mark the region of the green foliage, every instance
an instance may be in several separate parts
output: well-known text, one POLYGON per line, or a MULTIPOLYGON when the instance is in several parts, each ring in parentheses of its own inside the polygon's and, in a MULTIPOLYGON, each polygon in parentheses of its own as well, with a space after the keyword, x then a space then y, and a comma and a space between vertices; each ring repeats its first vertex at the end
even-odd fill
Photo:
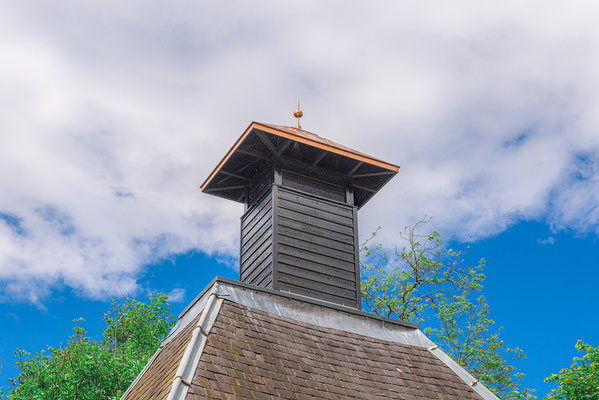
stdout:
POLYGON ((576 344, 576 349, 580 352, 587 352, 581 357, 574 357, 572 367, 562 369, 559 373, 550 375, 545 381, 557 383, 558 387, 551 392, 546 398, 548 400, 595 400, 599 399, 599 347, 595 348, 579 340, 576 344))
POLYGON ((47 351, 33 354, 20 349, 16 351, 16 365, 21 371, 15 379, 10 380, 9 400, 38 400, 96 400, 118 399, 141 370, 156 350, 174 323, 174 317, 170 312, 165 293, 153 296, 148 304, 129 299, 122 305, 112 300, 112 308, 102 316, 107 325, 103 339, 98 341, 88 337, 85 329, 80 326, 81 319, 75 320, 74 332, 65 347, 48 347, 47 351))
POLYGON ((363 264, 362 295, 366 306, 376 314, 413 322, 425 322, 430 327, 424 330, 439 347, 499 397, 506 399, 533 399, 532 390, 517 391, 523 374, 516 371, 513 362, 525 356, 520 348, 506 348, 500 337, 501 328, 494 329, 495 322, 490 318, 488 305, 484 297, 480 295, 485 277, 483 271, 485 260, 480 260, 476 266, 464 267, 463 252, 444 248, 438 232, 421 235, 416 231, 431 219, 425 218, 413 226, 405 228, 401 235, 406 244, 400 248, 396 247, 391 256, 385 253, 380 245, 370 246, 378 231, 362 246, 363 258, 373 263, 363 264))

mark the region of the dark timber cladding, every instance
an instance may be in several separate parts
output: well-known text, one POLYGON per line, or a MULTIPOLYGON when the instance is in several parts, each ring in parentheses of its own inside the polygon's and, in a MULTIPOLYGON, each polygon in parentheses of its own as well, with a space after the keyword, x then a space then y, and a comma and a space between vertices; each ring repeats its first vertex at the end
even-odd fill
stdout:
POLYGON ((240 281, 247 283, 254 284, 258 286, 272 288, 273 224, 272 196, 270 191, 263 194, 248 210, 241 219, 241 243, 240 266, 240 281))
POLYGON ((301 129, 264 124, 252 123, 201 187, 204 192, 245 203, 245 212, 241 220, 240 278, 242 282, 293 293, 360 309, 360 283, 357 220, 357 210, 362 206, 397 173, 398 167, 343 146, 301 129))

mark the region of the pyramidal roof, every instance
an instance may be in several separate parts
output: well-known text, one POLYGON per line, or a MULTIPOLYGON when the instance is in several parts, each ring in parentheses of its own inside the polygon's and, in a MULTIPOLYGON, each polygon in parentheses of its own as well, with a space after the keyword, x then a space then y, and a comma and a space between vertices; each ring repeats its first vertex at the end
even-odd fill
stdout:
POLYGON ((239 202, 247 201, 246 190, 249 182, 264 163, 275 162, 285 165, 291 163, 304 166, 352 183, 355 194, 355 205, 360 208, 390 180, 400 170, 398 166, 337 143, 311 132, 299 128, 256 122, 252 122, 225 155, 201 186, 203 192, 239 202))
POLYGON ((416 325, 381 317, 351 308, 217 277, 181 314, 177 323, 159 349, 123 396, 121 400, 156 399, 301 399, 305 398, 324 399, 498 399, 492 393, 444 353, 420 331, 416 325))

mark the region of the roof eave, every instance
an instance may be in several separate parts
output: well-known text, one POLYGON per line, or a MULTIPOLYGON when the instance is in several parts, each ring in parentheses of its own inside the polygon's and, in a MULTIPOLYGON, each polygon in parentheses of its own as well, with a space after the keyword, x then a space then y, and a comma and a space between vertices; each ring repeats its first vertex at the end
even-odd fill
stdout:
POLYGON ((340 155, 397 173, 400 167, 394 164, 390 163, 362 154, 356 152, 346 148, 341 148, 330 145, 274 128, 265 124, 253 121, 230 149, 200 187, 202 193, 212 180, 218 173, 223 166, 251 132, 256 128, 262 131, 281 137, 295 141, 340 155))

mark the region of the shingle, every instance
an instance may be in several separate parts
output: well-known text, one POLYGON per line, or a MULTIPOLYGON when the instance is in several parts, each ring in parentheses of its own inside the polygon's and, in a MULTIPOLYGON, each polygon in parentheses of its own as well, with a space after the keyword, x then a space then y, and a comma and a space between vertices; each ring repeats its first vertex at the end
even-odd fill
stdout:
POLYGON ((210 398, 287 399, 406 399, 421 400, 432 399, 482 399, 479 395, 438 359, 424 348, 387 341, 334 329, 312 325, 272 314, 228 301, 224 301, 197 368, 187 399, 199 398, 203 393, 210 398))
POLYGON ((201 315, 197 315, 174 339, 167 343, 135 385, 123 400, 145 400, 149 399, 160 400, 166 399, 170 390, 178 367, 183 354, 191 337, 191 333, 201 315))

